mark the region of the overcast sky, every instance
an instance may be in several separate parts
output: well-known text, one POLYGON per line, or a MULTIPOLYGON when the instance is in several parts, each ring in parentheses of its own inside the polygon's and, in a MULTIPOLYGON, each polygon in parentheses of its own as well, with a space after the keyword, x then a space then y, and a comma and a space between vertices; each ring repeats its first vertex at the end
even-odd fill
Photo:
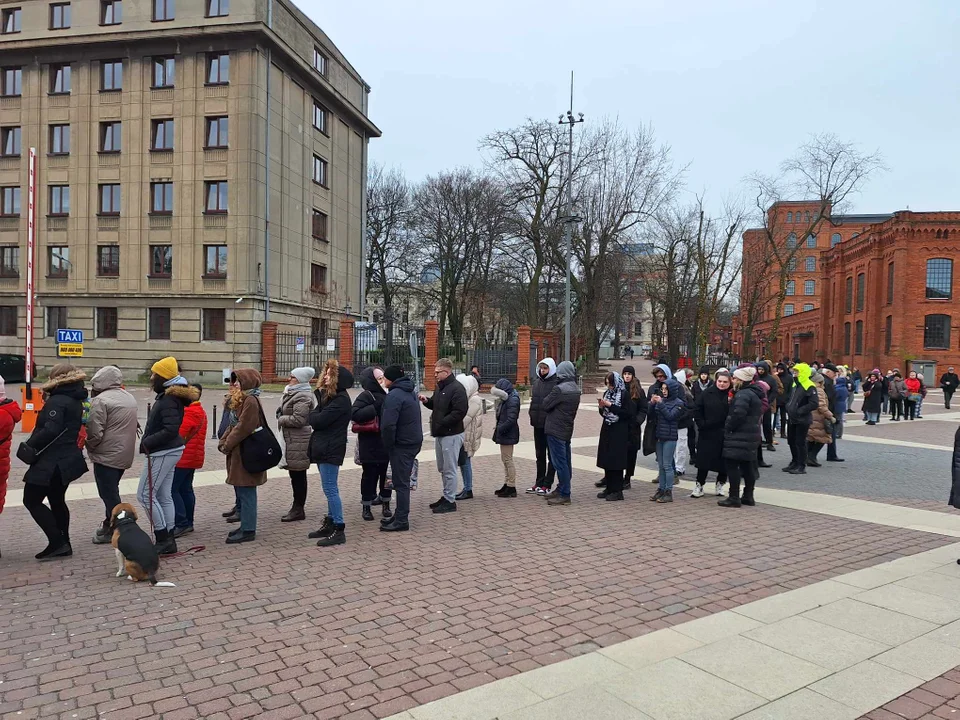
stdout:
POLYGON ((337 2, 295 0, 327 33, 371 86, 371 116, 384 135, 371 143, 371 160, 401 167, 412 180, 457 165, 478 165, 477 139, 494 129, 515 126, 529 117, 554 119, 568 107, 570 69, 576 72, 575 109, 591 120, 614 115, 627 125, 652 124, 658 138, 670 146, 677 165, 690 164, 686 187, 718 201, 754 170, 771 172, 813 132, 829 132, 883 154, 890 171, 874 179, 852 203, 855 211, 960 210, 960 0, 808 0, 804 2, 743 0, 490 0, 480 3, 440 0, 337 2))

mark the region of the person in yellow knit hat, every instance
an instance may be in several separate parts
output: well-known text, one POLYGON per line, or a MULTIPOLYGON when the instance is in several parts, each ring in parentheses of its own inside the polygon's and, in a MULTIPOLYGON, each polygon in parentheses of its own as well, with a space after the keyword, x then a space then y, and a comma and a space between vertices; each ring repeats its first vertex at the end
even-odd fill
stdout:
POLYGON ((175 468, 184 451, 184 441, 179 432, 186 406, 199 399, 199 392, 181 376, 177 360, 173 357, 166 357, 153 364, 150 383, 157 396, 146 423, 140 445, 140 453, 148 455, 148 462, 143 465, 138 490, 138 499, 143 507, 151 513, 158 553, 162 555, 176 554, 177 549, 173 534, 175 526, 175 508, 172 497, 172 485, 175 468))

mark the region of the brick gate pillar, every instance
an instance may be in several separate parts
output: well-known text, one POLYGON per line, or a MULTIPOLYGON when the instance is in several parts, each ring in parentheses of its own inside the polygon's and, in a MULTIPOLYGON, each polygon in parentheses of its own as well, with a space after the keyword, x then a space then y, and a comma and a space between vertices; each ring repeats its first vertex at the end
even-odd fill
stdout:
POLYGON ((530 358, 532 333, 531 326, 518 326, 517 333, 517 366, 515 384, 529 385, 530 358))
POLYGON ((348 370, 353 371, 354 357, 354 320, 348 319, 346 320, 341 320, 339 324, 339 353, 338 362, 340 366, 344 367, 348 370))
POLYGON ((432 392, 435 388, 435 378, 433 372, 434 367, 439 357, 439 322, 435 320, 427 320, 425 326, 424 387, 432 392))
MULTIPOLYGON (((261 323, 261 366, 260 371, 263 382, 271 383, 275 381, 276 377, 276 363, 277 323, 272 321, 265 321, 261 323)), ((236 338, 233 339, 234 343, 236 343, 236 338)))

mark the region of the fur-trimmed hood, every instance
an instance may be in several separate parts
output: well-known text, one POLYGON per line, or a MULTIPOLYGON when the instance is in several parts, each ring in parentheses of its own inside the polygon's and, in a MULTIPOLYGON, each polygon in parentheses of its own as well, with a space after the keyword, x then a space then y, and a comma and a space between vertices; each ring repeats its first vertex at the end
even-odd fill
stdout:
POLYGON ((200 400, 200 392, 197 388, 190 386, 175 385, 165 389, 164 394, 175 398, 187 405, 200 400))
POLYGON ((42 386, 42 390, 48 393, 56 387, 78 382, 83 382, 87 377, 86 373, 81 368, 72 368, 71 370, 56 377, 50 379, 42 386))

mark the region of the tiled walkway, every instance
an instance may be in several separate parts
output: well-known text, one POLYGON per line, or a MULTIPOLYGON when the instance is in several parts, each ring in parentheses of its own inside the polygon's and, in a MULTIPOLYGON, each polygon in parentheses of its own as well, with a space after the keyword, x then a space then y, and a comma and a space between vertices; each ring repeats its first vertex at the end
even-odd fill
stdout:
POLYGON ((862 716, 860 720, 939 720, 960 717, 960 667, 949 671, 875 710, 862 716))

